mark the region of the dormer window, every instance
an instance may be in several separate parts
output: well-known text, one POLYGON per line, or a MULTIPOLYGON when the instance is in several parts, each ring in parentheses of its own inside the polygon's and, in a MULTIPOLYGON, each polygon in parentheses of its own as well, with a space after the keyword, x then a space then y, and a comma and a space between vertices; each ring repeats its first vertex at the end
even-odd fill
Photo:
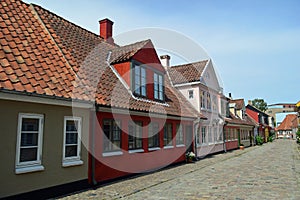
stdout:
POLYGON ((145 68, 141 66, 136 63, 133 63, 133 75, 134 73, 133 80, 133 90, 135 94, 139 96, 143 96, 146 97, 147 90, 146 87, 146 70, 145 68))
POLYGON ((154 99, 155 99, 163 101, 164 99, 164 84, 163 75, 162 75, 158 73, 154 72, 153 82, 154 84, 154 99))

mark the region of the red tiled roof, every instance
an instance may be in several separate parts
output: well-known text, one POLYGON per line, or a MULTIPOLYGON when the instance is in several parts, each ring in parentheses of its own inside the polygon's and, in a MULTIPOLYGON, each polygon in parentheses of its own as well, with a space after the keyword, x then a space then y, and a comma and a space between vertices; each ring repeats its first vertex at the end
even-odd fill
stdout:
POLYGON ((0 55, 1 60, 0 73, 0 91, 5 90, 29 93, 35 93, 46 96, 55 96, 70 99, 77 99, 91 101, 95 101, 99 105, 130 109, 139 111, 163 113, 170 115, 190 117, 195 117, 200 115, 184 98, 177 90, 172 88, 167 78, 165 85, 166 104, 161 104, 151 101, 138 99, 132 96, 126 87, 121 83, 120 79, 106 60, 110 50, 113 62, 120 62, 130 58, 150 40, 148 40, 120 47, 106 43, 101 37, 82 28, 36 5, 29 4, 19 1, 6 0, 0 3, 0 9, 1 14, 0 23, 0 40, 1 44, 0 55))
POLYGON ((188 83, 200 81, 200 77, 201 77, 205 67, 207 65, 208 61, 209 60, 205 60, 203 61, 202 61, 186 64, 175 66, 168 68, 169 75, 171 80, 174 85, 177 84, 188 83))
POLYGON ((284 119, 280 125, 278 126, 276 130, 292 130, 293 128, 297 128, 298 126, 298 120, 297 120, 298 118, 296 114, 288 114, 284 119))
POLYGON ((236 109, 240 110, 243 109, 244 105, 244 99, 237 99, 233 100, 229 100, 229 103, 235 103, 236 105, 236 109))
POLYGON ((131 58, 140 50, 148 43, 152 41, 148 39, 149 40, 146 40, 123 46, 122 46, 118 48, 113 49, 112 52, 110 60, 110 63, 113 64, 122 62, 127 61, 131 58))

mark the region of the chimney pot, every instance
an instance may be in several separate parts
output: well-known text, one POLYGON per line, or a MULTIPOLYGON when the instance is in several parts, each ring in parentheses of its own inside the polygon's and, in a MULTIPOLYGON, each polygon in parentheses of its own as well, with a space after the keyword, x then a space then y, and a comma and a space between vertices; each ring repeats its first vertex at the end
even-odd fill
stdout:
POLYGON ((168 55, 164 55, 160 56, 161 63, 163 67, 168 68, 166 67, 170 67, 170 58, 172 58, 168 55))
POLYGON ((112 37, 113 33, 113 27, 114 21, 113 23, 110 19, 106 18, 104 19, 103 19, 99 21, 100 27, 100 36, 108 42, 108 43, 113 44, 114 44, 114 41, 112 37))

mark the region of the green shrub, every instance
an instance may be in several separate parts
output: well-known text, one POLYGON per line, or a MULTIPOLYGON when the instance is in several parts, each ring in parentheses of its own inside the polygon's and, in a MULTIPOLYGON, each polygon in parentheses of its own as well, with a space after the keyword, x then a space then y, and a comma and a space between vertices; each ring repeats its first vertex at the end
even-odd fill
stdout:
POLYGON ((258 136, 255 137, 256 144, 258 145, 262 145, 263 143, 263 138, 262 137, 258 135, 258 136))
POLYGON ((273 142, 274 139, 273 136, 269 136, 268 138, 268 142, 273 142))

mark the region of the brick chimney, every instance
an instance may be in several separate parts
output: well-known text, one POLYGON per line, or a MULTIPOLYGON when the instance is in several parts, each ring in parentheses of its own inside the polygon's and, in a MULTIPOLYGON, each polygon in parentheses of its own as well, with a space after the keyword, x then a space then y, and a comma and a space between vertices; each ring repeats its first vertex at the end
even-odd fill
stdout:
POLYGON ((100 27, 100 36, 108 42, 108 43, 113 44, 114 44, 114 41, 112 37, 113 33, 113 23, 115 22, 113 22, 107 18, 103 19, 99 21, 100 27))
POLYGON ((166 69, 169 67, 170 67, 170 56, 168 55, 163 55, 161 56, 160 57, 160 58, 162 66, 166 69))

